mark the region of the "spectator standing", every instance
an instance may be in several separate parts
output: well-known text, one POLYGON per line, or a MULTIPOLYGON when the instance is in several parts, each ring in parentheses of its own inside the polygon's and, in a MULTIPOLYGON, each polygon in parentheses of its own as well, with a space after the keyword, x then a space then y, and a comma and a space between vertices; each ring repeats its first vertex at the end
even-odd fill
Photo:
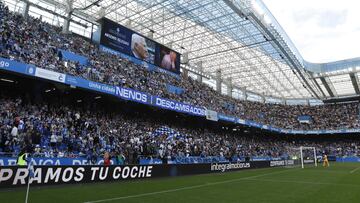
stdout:
POLYGON ((109 152, 105 152, 104 157, 104 166, 110 166, 111 164, 111 158, 109 152))

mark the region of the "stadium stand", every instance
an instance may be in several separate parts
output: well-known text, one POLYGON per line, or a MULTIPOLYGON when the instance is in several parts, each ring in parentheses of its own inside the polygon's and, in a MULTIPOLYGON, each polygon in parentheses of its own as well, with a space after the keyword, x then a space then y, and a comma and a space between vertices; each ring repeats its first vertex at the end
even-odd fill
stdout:
MULTIPOLYGON (((125 157, 126 163, 139 163, 140 158, 153 158, 173 160, 193 157, 210 157, 209 161, 243 160, 247 157, 288 158, 293 155, 292 149, 303 145, 316 146, 319 154, 326 152, 331 155, 350 156, 358 154, 358 141, 344 141, 331 143, 327 141, 311 141, 304 139, 279 139, 278 137, 257 135, 237 136, 237 133, 227 130, 222 131, 209 129, 204 129, 172 123, 165 119, 155 118, 151 116, 144 117, 133 115, 128 115, 124 112, 103 108, 107 105, 85 104, 75 105, 65 99, 65 94, 52 95, 50 99, 45 97, 42 102, 37 102, 24 92, 22 97, 13 97, 7 90, 2 92, 0 102, 1 122, 0 133, 0 152, 15 155, 20 151, 24 144, 34 152, 34 156, 59 157, 68 157, 91 156, 97 156, 102 154, 106 151, 111 151, 113 156, 121 154, 125 157)), ((19 89, 16 93, 23 93, 19 89)))
MULTIPOLYGON (((0 0, 0 202, 145 202, 322 202, 359 202, 360 160, 360 58, 321 63, 311 63, 305 60, 262 0, 219 1, 207 0, 180 1, 176 0, 155 1, 147 0, 116 1, 112 0, 0 0)), ((276 3, 278 7, 294 14, 304 11, 295 18, 303 26, 313 22, 307 21, 313 12, 328 11, 325 16, 336 14, 341 17, 352 16, 352 11, 345 9, 353 3, 336 2, 338 8, 327 7, 323 2, 313 8, 303 1, 295 5, 296 10, 288 9, 285 1, 276 3)), ((342 21, 343 26, 327 24, 326 31, 347 30, 350 24, 342 21)), ((332 39, 330 46, 338 43, 332 39)))
MULTIPOLYGON (((258 136, 235 136, 237 132, 222 132, 205 129, 191 129, 151 118, 136 118, 96 107, 96 114, 89 112, 90 106, 77 107, 72 105, 64 105, 60 102, 32 103, 24 98, 15 98, 2 94, 0 101, 1 116, 0 121, 0 152, 16 155, 24 145, 34 149, 34 155, 44 155, 50 157, 63 157, 86 156, 90 159, 109 150, 115 155, 123 154, 127 163, 139 163, 140 157, 177 160, 189 157, 211 158, 207 161, 218 161, 243 159, 247 157, 266 157, 275 158, 291 156, 289 149, 301 146, 303 141, 288 141, 258 136)), ((245 101, 241 101, 222 95, 211 88, 190 78, 177 78, 164 73, 152 72, 123 58, 100 51, 97 46, 78 36, 60 34, 60 28, 30 17, 26 19, 22 16, 11 12, 1 3, 0 56, 55 71, 82 77, 88 80, 131 88, 151 94, 202 107, 249 120, 286 129, 312 130, 352 128, 359 128, 359 103, 331 104, 315 106, 292 106, 245 101), (311 117, 311 122, 299 122, 299 116, 311 117)), ((317 147, 319 153, 326 152, 339 155, 353 155, 358 153, 355 141, 328 144, 323 142, 305 144, 317 147)), ((62 95, 57 95, 59 102, 62 95)))
POLYGON ((140 66, 114 55, 99 51, 98 47, 83 38, 71 35, 62 35, 59 27, 55 27, 30 17, 26 20, 23 16, 9 12, 2 4, 1 8, 3 17, 1 21, 1 49, 0 56, 20 61, 40 67, 85 78, 94 81, 131 88, 159 96, 217 111, 224 114, 237 116, 243 119, 252 120, 264 124, 286 129, 311 130, 327 130, 347 128, 356 128, 360 126, 358 118, 359 114, 358 102, 343 104, 330 104, 315 106, 291 106, 279 104, 266 104, 258 102, 241 101, 222 95, 211 88, 188 77, 179 79, 165 73, 151 72, 140 66), (298 121, 298 116, 311 116, 312 122, 304 124, 298 121), (168 90, 169 85, 181 89, 181 95, 168 90), (76 57, 64 57, 63 50, 71 51, 76 57), (88 58, 86 64, 83 57, 88 58), (77 58, 81 58, 82 64, 77 58))

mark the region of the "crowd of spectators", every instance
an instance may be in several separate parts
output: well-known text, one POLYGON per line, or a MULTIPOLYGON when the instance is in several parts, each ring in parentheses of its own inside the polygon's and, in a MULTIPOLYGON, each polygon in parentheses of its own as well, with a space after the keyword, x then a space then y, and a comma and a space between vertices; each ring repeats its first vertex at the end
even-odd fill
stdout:
POLYGON ((238 117, 285 129, 314 130, 324 129, 359 128, 359 103, 321 105, 317 106, 290 106, 279 104, 265 104, 260 102, 242 101, 220 94, 208 86, 189 77, 181 77, 180 79, 164 73, 148 71, 146 68, 114 55, 100 51, 96 45, 81 37, 61 34, 61 27, 55 27, 35 18, 29 17, 25 18, 21 15, 10 12, 6 6, 0 4, 1 15, 0 26, 0 56, 28 63, 43 68, 82 77, 91 80, 113 85, 117 85, 134 89, 196 106, 204 107, 224 114, 238 117), (87 57, 89 64, 82 65, 78 62, 64 60, 60 50, 66 50, 87 57), (166 88, 167 83, 185 89, 181 95, 168 92, 166 88), (312 122, 308 124, 301 124, 297 118, 302 115, 307 115, 312 118, 312 122))
POLYGON ((54 99, 55 102, 31 102, 23 98, 15 98, 2 95, 0 99, 0 152, 15 156, 24 148, 35 156, 56 157, 72 157, 85 156, 89 158, 98 157, 106 152, 110 152, 112 156, 119 156, 124 157, 124 163, 139 163, 139 157, 167 160, 188 157, 218 157, 222 160, 242 160, 246 157, 291 158, 299 155, 299 146, 315 146, 319 155, 324 153, 339 156, 355 156, 359 154, 359 141, 354 140, 337 142, 323 141, 288 140, 277 137, 257 135, 247 135, 241 132, 226 130, 205 129, 192 126, 186 126, 157 118, 129 115, 120 111, 104 109, 101 105, 91 104, 85 104, 80 107, 63 102, 61 97, 54 99))

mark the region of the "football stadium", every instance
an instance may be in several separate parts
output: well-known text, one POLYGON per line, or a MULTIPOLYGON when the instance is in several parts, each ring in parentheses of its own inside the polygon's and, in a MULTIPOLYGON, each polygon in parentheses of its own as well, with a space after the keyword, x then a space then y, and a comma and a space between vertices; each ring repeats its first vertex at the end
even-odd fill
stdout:
POLYGON ((360 202, 360 78, 360 51, 357 41, 360 26, 353 12, 344 8, 359 8, 357 1, 336 1, 321 1, 325 6, 317 9, 306 7, 295 12, 289 7, 298 7, 300 1, 258 0, 0 0, 0 203, 31 202, 35 203, 170 202, 360 202), (287 25, 282 17, 285 12, 295 19, 295 30, 287 25), (336 36, 316 50, 314 43, 336 36), (328 55, 316 63, 316 54, 328 55), (347 19, 353 30, 345 31, 347 19), (350 55, 346 55, 339 45, 344 45, 350 55), (340 55, 330 54, 331 48, 340 55), (336 5, 328 11, 327 5, 336 5), (318 36, 311 39, 310 34, 318 36))

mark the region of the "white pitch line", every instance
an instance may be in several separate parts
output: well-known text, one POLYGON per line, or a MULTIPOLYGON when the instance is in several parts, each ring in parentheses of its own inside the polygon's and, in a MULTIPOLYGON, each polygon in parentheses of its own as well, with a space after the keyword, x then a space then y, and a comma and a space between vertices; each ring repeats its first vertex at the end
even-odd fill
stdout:
POLYGON ((140 197, 146 196, 150 196, 160 194, 168 193, 186 190, 192 189, 205 187, 209 186, 222 184, 240 181, 241 180, 251 180, 251 178, 256 178, 265 176, 270 175, 284 173, 289 171, 293 171, 295 169, 290 169, 286 170, 275 172, 246 177, 224 181, 214 182, 203 184, 185 187, 177 188, 175 189, 165 190, 154 192, 140 194, 134 195, 125 196, 112 198, 99 200, 83 202, 86 203, 93 203, 108 202, 117 200, 121 200, 140 197))
POLYGON ((360 185, 350 184, 333 183, 321 182, 302 181, 296 181, 286 180, 268 179, 247 179, 250 181, 268 182, 286 183, 306 184, 321 185, 328 185, 341 186, 345 186, 360 187, 360 185))
POLYGON ((360 167, 358 167, 350 171, 350 173, 353 173, 360 169, 360 167))

